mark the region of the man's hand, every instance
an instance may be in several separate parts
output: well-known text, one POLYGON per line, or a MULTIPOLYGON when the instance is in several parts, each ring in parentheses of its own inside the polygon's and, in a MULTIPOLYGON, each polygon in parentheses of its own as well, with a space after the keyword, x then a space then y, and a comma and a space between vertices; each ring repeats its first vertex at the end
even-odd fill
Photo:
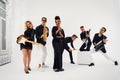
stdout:
POLYGON ((74 47, 73 50, 76 50, 74 47))
POLYGON ((97 45, 94 41, 93 45, 96 46, 97 45))
POLYGON ((86 37, 90 37, 90 34, 87 34, 86 37))
POLYGON ((85 42, 85 39, 82 39, 83 42, 85 42))
POLYGON ((72 51, 72 49, 69 49, 69 51, 72 51))
POLYGON ((106 42, 109 40, 103 39, 103 41, 106 45, 106 42))

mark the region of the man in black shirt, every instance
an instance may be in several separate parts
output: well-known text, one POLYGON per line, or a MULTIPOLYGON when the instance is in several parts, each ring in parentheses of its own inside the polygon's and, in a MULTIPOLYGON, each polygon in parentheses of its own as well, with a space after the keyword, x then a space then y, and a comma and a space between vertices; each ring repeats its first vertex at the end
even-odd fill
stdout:
POLYGON ((79 50, 82 51, 90 51, 90 48, 92 43, 90 37, 89 31, 85 31, 84 26, 81 26, 80 28, 82 32, 81 31, 80 37, 83 42, 83 43, 79 50), (86 39, 87 39, 87 40, 86 41, 86 39))
POLYGON ((42 53, 42 58, 40 58, 39 67, 40 69, 41 66, 45 66, 45 62, 47 55, 46 45, 45 47, 46 43, 46 40, 49 34, 49 30, 48 27, 46 27, 47 18, 46 17, 42 17, 42 21, 41 19, 42 24, 36 27, 36 35, 37 43, 40 43, 44 45, 44 47, 42 47, 38 46, 38 50, 39 54, 41 49, 42 53))
MULTIPOLYGON (((107 40, 106 41, 107 37, 103 34, 106 32, 106 28, 104 27, 103 26, 100 30, 100 32, 95 34, 95 35, 93 39, 93 44, 95 48, 97 47, 99 42, 103 43, 102 44, 102 47, 101 47, 97 49, 94 50, 97 51, 99 50, 102 51, 103 55, 106 59, 111 60, 113 62, 114 62, 115 65, 118 65, 118 62, 112 59, 106 54, 106 50, 104 45, 106 44, 107 40)), ((95 63, 93 63, 88 66, 91 66, 95 63)))
POLYGON ((66 49, 69 53, 71 64, 75 64, 73 60, 72 51, 68 45, 68 43, 71 43, 71 47, 72 47, 74 51, 75 49, 73 44, 73 40, 74 42, 77 37, 78 39, 77 35, 72 35, 72 37, 66 37, 64 40, 64 49, 66 49))

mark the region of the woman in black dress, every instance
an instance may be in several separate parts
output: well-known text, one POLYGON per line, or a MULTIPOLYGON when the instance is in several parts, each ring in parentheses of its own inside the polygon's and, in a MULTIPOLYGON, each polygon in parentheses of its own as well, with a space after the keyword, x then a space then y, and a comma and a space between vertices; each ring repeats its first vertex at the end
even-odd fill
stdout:
POLYGON ((59 16, 56 16, 55 19, 56 26, 53 26, 52 31, 53 41, 52 41, 54 52, 54 63, 53 68, 55 72, 64 71, 64 69, 62 67, 62 54, 64 49, 63 44, 64 36, 65 38, 64 30, 60 27, 61 21, 59 16))
MULTIPOLYGON (((32 71, 31 70, 30 66, 31 58, 32 44, 27 42, 24 43, 26 44, 21 44, 20 47, 23 53, 23 57, 24 69, 25 73, 27 74, 30 72, 28 71, 32 71)), ((26 29, 24 33, 25 38, 27 38, 29 40, 34 41, 34 32, 35 32, 33 28, 33 26, 31 22, 32 21, 26 21, 25 24, 25 29, 26 29)))

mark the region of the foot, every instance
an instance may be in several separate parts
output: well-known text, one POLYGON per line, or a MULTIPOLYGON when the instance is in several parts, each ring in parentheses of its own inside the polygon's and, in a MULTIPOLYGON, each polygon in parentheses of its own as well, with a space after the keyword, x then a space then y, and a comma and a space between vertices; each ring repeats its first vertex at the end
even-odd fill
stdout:
POLYGON ((39 63, 38 68, 41 68, 43 66, 40 64, 39 63))
POLYGON ((29 74, 29 73, 28 69, 24 69, 25 73, 28 74, 29 74))
POLYGON ((63 67, 62 69, 59 69, 59 71, 64 71, 63 67))
POLYGON ((114 63, 117 67, 118 63, 116 60, 114 63))
POLYGON ((71 64, 75 64, 72 60, 71 64))
POLYGON ((28 67, 28 70, 31 71, 31 69, 32 68, 28 67))
POLYGON ((88 65, 89 67, 94 66, 94 63, 91 63, 88 65))
POLYGON ((90 49, 86 49, 86 51, 90 51, 90 49))
POLYGON ((59 72, 59 69, 52 69, 56 72, 59 72))

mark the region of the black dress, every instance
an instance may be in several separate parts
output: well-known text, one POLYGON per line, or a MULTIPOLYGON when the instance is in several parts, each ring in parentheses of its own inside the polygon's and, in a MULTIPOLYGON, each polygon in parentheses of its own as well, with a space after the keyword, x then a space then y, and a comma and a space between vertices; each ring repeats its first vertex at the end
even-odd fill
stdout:
POLYGON ((62 28, 61 33, 62 33, 64 37, 62 39, 59 34, 60 33, 56 34, 57 28, 58 30, 57 26, 54 26, 52 29, 52 34, 53 38, 52 43, 54 51, 54 60, 53 69, 62 69, 62 54, 64 49, 63 42, 65 36, 64 31, 62 28))
MULTIPOLYGON (((31 41, 34 41, 34 33, 35 33, 34 29, 27 29, 24 33, 25 38, 26 38, 31 41)), ((27 42, 24 43, 26 44, 20 44, 20 48, 21 50, 24 49, 28 49, 32 50, 32 44, 27 42)))

